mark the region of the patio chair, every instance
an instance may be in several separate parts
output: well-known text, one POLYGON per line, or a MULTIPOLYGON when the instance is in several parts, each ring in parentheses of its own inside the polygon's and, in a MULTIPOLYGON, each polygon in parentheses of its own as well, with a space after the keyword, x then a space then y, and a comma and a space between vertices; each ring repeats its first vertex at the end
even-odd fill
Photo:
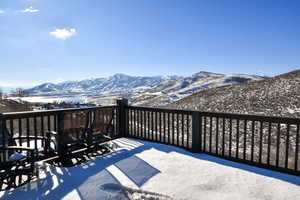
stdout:
POLYGON ((3 120, 0 124, 1 129, 0 130, 0 146, 9 146, 31 148, 35 149, 37 153, 38 158, 41 159, 49 157, 53 154, 53 148, 50 147, 51 141, 50 134, 46 134, 46 136, 35 136, 29 135, 25 136, 21 136, 17 133, 14 134, 10 133, 6 126, 6 124, 3 120), (38 145, 36 147, 35 143, 36 144, 38 145))
POLYGON ((99 110, 94 110, 90 115, 92 118, 90 127, 86 129, 86 140, 87 146, 90 150, 94 147, 99 147, 99 145, 109 141, 112 140, 112 136, 114 131, 113 120, 113 118, 114 114, 113 109, 103 109, 99 110))
POLYGON ((52 131, 47 133, 50 134, 51 140, 54 141, 56 147, 56 151, 61 157, 64 156, 69 155, 74 151, 86 147, 85 142, 85 135, 86 129, 88 125, 88 111, 79 111, 75 112, 67 112, 63 113, 62 121, 57 123, 63 124, 61 128, 58 132, 56 132, 52 131))
POLYGON ((8 146, 1 146, 0 149, 0 190, 5 190, 16 187, 20 186, 30 181, 35 174, 34 164, 37 159, 37 153, 35 149, 26 147, 8 146))

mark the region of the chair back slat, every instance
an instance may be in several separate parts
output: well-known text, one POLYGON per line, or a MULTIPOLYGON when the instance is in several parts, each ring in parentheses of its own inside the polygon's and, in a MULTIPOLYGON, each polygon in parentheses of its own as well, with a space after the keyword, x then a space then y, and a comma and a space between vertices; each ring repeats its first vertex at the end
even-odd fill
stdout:
POLYGON ((113 109, 101 109, 103 110, 98 110, 94 111, 93 121, 91 127, 93 133, 98 133, 107 134, 109 133, 109 129, 112 125, 113 117, 113 109))
POLYGON ((62 132, 63 132, 63 138, 64 142, 73 142, 78 141, 78 140, 83 138, 84 136, 85 131, 88 125, 88 112, 86 111, 78 111, 80 112, 65 113, 64 116, 64 124, 62 132))

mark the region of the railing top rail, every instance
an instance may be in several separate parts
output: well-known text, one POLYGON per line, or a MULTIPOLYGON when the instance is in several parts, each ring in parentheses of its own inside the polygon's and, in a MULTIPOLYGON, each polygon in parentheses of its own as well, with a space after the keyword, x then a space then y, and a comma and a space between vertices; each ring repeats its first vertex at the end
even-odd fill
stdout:
POLYGON ((195 112, 197 111, 187 110, 174 109, 162 108, 147 107, 131 106, 126 107, 129 108, 138 110, 149 111, 159 112, 174 113, 182 114, 191 115, 195 112))
POLYGON ((63 112, 71 112, 82 111, 99 109, 108 108, 113 108, 116 106, 95 106, 95 107, 77 108, 59 109, 50 110, 34 111, 16 112, 7 113, 3 113, 0 115, 0 119, 7 118, 13 118, 32 117, 40 115, 51 115, 63 112))
POLYGON ((227 118, 243 120, 257 121, 261 121, 275 123, 279 123, 296 124, 300 124, 300 118, 295 118, 276 116, 272 116, 256 115, 246 114, 230 113, 212 112, 201 112, 200 111, 201 115, 215 117, 227 118))
POLYGON ((230 113, 214 112, 210 112, 191 110, 181 110, 177 109, 161 108, 144 107, 132 106, 128 106, 128 108, 130 108, 140 110, 158 112, 165 112, 183 114, 191 115, 194 113, 199 113, 204 116, 214 117, 227 118, 255 121, 261 121, 275 123, 300 124, 300 118, 295 118, 276 116, 272 116, 256 115, 246 114, 230 113))

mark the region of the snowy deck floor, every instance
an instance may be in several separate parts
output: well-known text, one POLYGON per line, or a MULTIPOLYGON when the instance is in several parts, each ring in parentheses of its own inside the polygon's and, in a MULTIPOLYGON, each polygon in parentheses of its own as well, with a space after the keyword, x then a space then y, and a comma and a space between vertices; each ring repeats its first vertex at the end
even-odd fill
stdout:
POLYGON ((300 177, 293 176, 254 167, 229 161, 203 154, 193 154, 182 149, 166 145, 130 139, 123 138, 113 141, 119 146, 114 152, 109 154, 104 157, 100 157, 77 166, 69 168, 64 168, 51 166, 47 166, 46 173, 38 180, 11 191, 0 193, 0 199, 24 199, 28 200, 32 199, 55 200, 59 199, 72 200, 80 200, 87 199, 91 200, 120 199, 127 199, 123 193, 126 189, 120 190, 120 184, 129 188, 166 195, 178 200, 183 199, 193 200, 194 199, 212 200, 221 199, 241 199, 245 200, 256 199, 269 199, 273 200, 294 199, 292 200, 300 199, 300 177))

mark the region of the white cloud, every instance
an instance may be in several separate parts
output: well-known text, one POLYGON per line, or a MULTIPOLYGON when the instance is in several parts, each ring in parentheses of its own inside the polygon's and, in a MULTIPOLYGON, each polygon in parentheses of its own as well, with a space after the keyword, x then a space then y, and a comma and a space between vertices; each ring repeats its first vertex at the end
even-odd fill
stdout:
POLYGON ((0 9, 0 14, 4 14, 5 12, 5 11, 0 9))
POLYGON ((25 13, 32 13, 39 12, 39 9, 33 8, 31 5, 30 7, 20 11, 20 12, 25 13))
POLYGON ((59 39, 60 39, 64 40, 76 35, 77 33, 76 29, 72 28, 70 29, 55 29, 54 31, 50 32, 50 36, 51 35, 59 39))

